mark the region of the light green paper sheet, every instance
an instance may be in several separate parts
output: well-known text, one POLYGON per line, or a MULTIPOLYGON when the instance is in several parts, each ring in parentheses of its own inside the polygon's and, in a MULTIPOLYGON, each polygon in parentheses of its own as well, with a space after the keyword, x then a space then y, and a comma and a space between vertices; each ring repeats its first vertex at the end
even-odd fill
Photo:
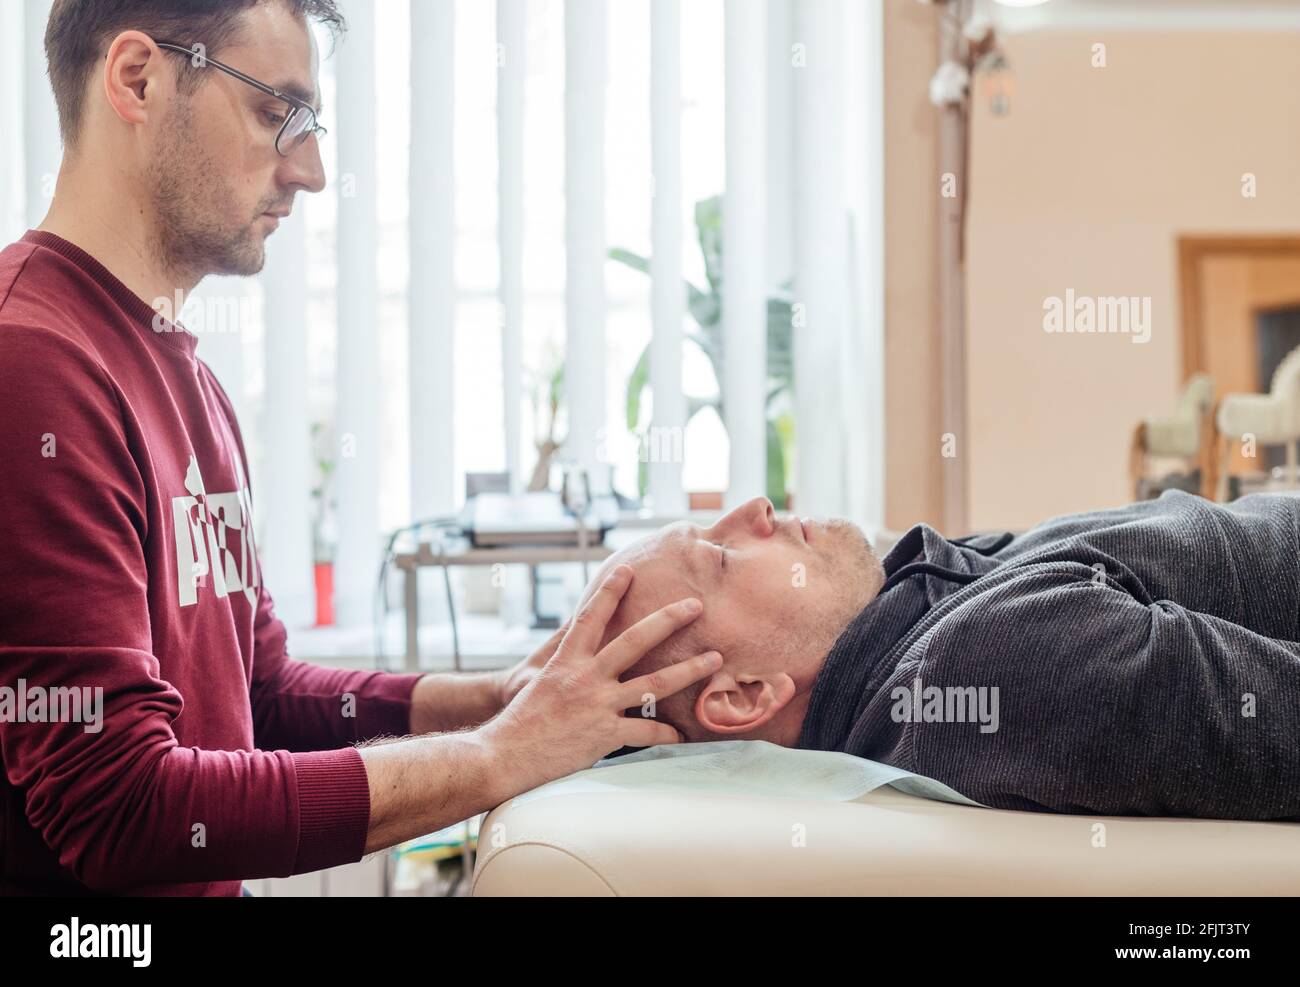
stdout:
POLYGON ((516 805, 558 795, 611 792, 654 792, 835 801, 850 801, 884 785, 918 797, 972 806, 981 806, 938 781, 892 766, 844 753, 787 748, 764 741, 739 740, 657 746, 608 760, 517 796, 509 803, 516 805))

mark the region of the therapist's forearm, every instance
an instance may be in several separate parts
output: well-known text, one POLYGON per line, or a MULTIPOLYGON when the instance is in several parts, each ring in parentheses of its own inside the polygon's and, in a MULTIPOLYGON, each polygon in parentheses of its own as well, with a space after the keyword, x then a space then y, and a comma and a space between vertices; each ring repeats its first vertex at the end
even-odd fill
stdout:
POLYGON ((417 682, 411 694, 410 731, 414 734, 424 734, 476 726, 496 715, 501 709, 500 677, 491 672, 470 673, 438 673, 426 675, 417 682))
POLYGON ((476 730, 432 736, 407 738, 359 747, 366 768, 370 792, 370 814, 365 853, 371 853, 443 828, 490 810, 523 789, 511 781, 499 760, 493 756, 476 730))

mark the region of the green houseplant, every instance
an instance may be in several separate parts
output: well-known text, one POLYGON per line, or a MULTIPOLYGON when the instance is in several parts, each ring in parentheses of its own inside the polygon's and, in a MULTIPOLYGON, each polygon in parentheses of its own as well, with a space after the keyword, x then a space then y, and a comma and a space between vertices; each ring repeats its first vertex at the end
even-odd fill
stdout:
MULTIPOLYGON (((707 291, 686 280, 687 306, 696 327, 684 335, 708 357, 718 384, 718 393, 708 397, 688 396, 687 421, 705 407, 715 407, 723 422, 727 421, 724 382, 725 355, 722 322, 723 197, 714 196, 696 203, 694 218, 707 281, 707 291)), ((785 507, 794 433, 790 397, 792 381, 792 304, 787 283, 769 293, 766 308, 767 384, 765 407, 767 441, 766 493, 776 506, 785 507)), ((644 449, 648 422, 642 422, 644 393, 649 385, 649 346, 645 347, 628 379, 626 405, 627 428, 639 435, 644 449)), ((650 259, 620 247, 609 251, 610 259, 649 275, 650 259)), ((641 456, 639 488, 643 497, 646 490, 646 455, 641 456)))

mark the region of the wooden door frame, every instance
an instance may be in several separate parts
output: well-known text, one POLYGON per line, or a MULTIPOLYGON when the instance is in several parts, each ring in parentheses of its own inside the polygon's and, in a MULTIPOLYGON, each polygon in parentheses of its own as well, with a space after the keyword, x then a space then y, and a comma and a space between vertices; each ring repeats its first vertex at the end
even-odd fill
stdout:
MULTIPOLYGON (((1201 261, 1211 256, 1259 257, 1272 255, 1300 257, 1300 236, 1281 234, 1267 235, 1180 235, 1177 240, 1179 289, 1181 304, 1182 380, 1184 384, 1196 373, 1205 371, 1205 329, 1201 304, 1201 261)), ((1201 494, 1211 500, 1216 497, 1222 474, 1227 471, 1226 454, 1213 423, 1217 415, 1217 400, 1208 421, 1204 422, 1201 456, 1202 480, 1201 494)))
POLYGON ((1300 257, 1300 235, 1237 235, 1233 236, 1211 235, 1179 235, 1177 243, 1178 249, 1179 289, 1181 303, 1182 382, 1186 382, 1193 374, 1204 370, 1204 327, 1201 300, 1200 261, 1215 255, 1253 257, 1275 255, 1300 257))

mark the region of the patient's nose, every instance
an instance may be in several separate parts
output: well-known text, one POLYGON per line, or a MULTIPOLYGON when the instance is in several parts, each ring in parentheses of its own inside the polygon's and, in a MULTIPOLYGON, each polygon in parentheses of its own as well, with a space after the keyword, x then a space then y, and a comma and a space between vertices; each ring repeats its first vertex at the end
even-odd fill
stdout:
POLYGON ((771 535, 775 529, 775 514, 773 506, 767 497, 757 497, 739 506, 719 520, 714 527, 714 533, 722 535, 740 533, 746 533, 765 538, 771 535))

